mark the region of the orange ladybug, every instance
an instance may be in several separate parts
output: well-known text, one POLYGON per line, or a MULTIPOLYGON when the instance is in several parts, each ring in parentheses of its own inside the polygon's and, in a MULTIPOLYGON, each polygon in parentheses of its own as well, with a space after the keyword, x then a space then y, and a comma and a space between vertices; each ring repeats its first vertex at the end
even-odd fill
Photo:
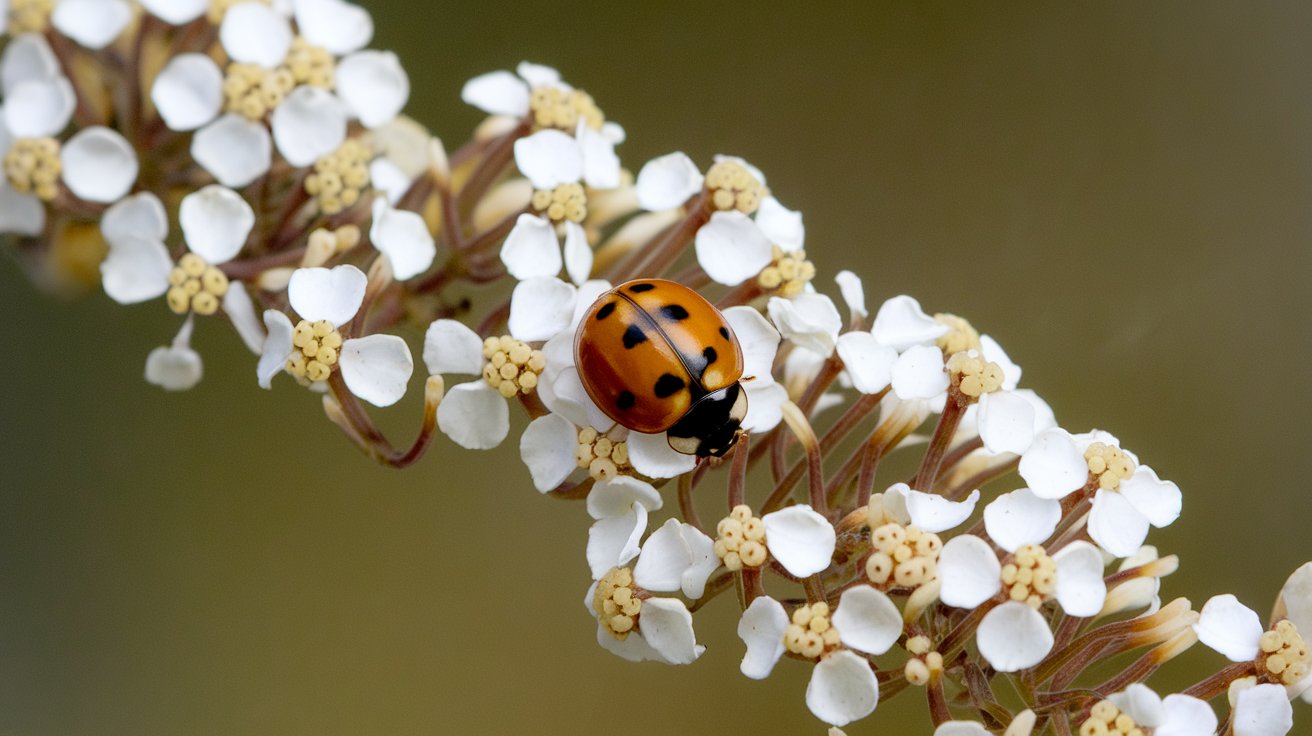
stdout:
POLYGON ((592 401, 616 423, 641 433, 667 432, 669 445, 677 452, 702 457, 724 455, 733 445, 747 409, 747 398, 740 382, 744 364, 740 344, 722 313, 696 292, 676 282, 658 279, 628 281, 602 294, 580 320, 573 349, 581 381, 592 401))

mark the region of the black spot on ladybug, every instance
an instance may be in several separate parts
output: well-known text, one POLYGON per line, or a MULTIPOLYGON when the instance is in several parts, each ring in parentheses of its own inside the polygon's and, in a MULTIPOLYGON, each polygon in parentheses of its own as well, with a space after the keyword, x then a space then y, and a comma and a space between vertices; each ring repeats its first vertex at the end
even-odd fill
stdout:
POLYGON ((727 328, 723 326, 719 327, 719 332, 722 337, 727 340, 731 338, 727 328))
POLYGON ((707 346, 703 351, 703 356, 706 366, 708 366, 716 361, 718 357, 717 351, 712 347, 707 346))
POLYGON ((672 374, 664 373, 656 382, 654 388, 655 395, 659 398, 666 398, 674 394, 684 388, 686 384, 684 380, 672 374))
POLYGON ((632 349, 637 345, 644 342, 648 339, 640 327, 636 325, 629 325, 622 338, 625 349, 632 349))
POLYGON ((633 293, 642 293, 654 289, 656 285, 649 283, 639 283, 630 287, 630 291, 633 293))
POLYGON ((611 301, 602 306, 596 313, 595 317, 598 321, 603 320, 612 314, 616 307, 616 302, 611 301))
POLYGON ((679 321, 689 318, 689 313, 685 308, 676 304, 672 304, 661 307, 661 313, 666 317, 673 320, 679 321))
POLYGON ((628 411, 634 406, 636 399, 633 393, 626 390, 620 392, 616 399, 616 406, 623 411, 628 411))

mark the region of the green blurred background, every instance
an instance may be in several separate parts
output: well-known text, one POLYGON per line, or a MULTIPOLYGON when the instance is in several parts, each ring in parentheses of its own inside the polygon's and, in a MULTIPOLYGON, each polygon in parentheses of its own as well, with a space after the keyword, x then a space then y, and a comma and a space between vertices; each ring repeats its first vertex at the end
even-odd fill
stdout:
MULTIPOLYGON (((738 153, 765 169, 780 200, 804 211, 822 290, 842 267, 861 273, 872 305, 895 293, 915 293, 929 309, 959 312, 1001 341, 1070 429, 1108 428, 1186 493, 1181 521, 1150 538, 1184 562, 1163 593, 1202 601, 1227 590, 1265 612, 1285 576, 1310 555, 1305 423, 1312 413, 1309 267, 1312 263, 1312 7, 1304 3, 862 4, 831 11, 801 4, 532 4, 378 0, 376 45, 399 51, 414 82, 410 112, 455 145, 480 118, 457 99, 464 79, 526 58, 558 66, 630 132, 621 154, 630 167, 679 147, 705 163, 714 152, 738 153)), ((735 615, 725 599, 697 617, 708 654, 692 668, 626 664, 600 650, 581 601, 589 580, 582 552, 589 520, 581 506, 538 497, 516 455, 518 427, 501 450, 472 454, 440 441, 419 466, 400 474, 372 466, 335 433, 312 398, 285 381, 271 394, 256 388, 251 356, 213 322, 198 328, 208 376, 193 393, 168 396, 140 380, 146 352, 171 338, 174 322, 159 303, 122 309, 101 295, 66 304, 35 291, 12 262, 0 269, 4 356, 0 369, 0 734, 283 734, 560 733, 622 728, 624 733, 824 733, 802 704, 808 668, 787 662, 764 684, 739 677, 735 615)), ((930 732, 914 691, 848 732, 869 733, 903 722, 909 734, 930 732)), ((1199 646, 1155 685, 1178 688, 1222 661, 1199 646)), ((415 397, 387 419, 407 429, 419 411, 415 397)))

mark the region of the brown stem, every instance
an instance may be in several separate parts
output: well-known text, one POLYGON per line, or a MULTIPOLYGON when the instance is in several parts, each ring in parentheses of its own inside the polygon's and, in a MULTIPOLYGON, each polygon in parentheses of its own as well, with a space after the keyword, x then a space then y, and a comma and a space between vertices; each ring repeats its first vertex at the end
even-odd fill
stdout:
POLYGON ((931 490, 936 479, 944 456, 965 412, 971 401, 954 387, 949 389, 945 407, 924 455, 912 488, 927 492, 931 490))
POLYGON ((747 461, 750 450, 749 445, 749 433, 742 431, 734 452, 728 483, 728 507, 731 512, 737 506, 745 503, 745 490, 747 470, 747 461))
POLYGON ((1182 694, 1189 695, 1207 701, 1226 693, 1232 681, 1257 674, 1257 668, 1253 661, 1230 664, 1214 674, 1183 690, 1182 694))
POLYGON ((692 473, 684 473, 678 477, 678 488, 677 492, 681 515, 684 521, 705 533, 705 529, 695 508, 692 497, 692 473))
POLYGON ((997 478, 1001 477, 1009 473, 1018 466, 1020 459, 1018 455, 999 466, 984 469, 965 479, 956 485, 943 491, 941 495, 951 500, 959 500, 970 492, 997 478))
POLYGON ((698 229, 710 219, 711 211, 709 193, 703 192, 687 203, 687 213, 682 221, 666 233, 664 239, 645 248, 636 249, 617 265, 610 280, 615 283, 622 283, 644 274, 658 274, 674 261, 685 246, 692 241, 698 229))

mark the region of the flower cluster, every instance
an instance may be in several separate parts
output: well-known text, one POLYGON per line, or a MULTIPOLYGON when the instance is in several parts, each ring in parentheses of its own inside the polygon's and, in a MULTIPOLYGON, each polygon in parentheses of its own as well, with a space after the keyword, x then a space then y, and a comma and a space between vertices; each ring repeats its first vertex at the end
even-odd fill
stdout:
POLYGON ((1179 563, 1146 543, 1150 533, 1181 516, 1182 492, 1108 432, 1064 427, 1043 398, 1020 386, 1021 369, 994 339, 955 314, 928 314, 912 296, 893 296, 868 312, 861 278, 845 270, 831 276, 840 302, 825 294, 805 242, 803 216, 780 202, 761 170, 737 156, 716 156, 705 170, 680 151, 629 170, 615 152, 627 135, 589 95, 546 66, 527 63, 471 79, 461 98, 489 115, 466 144, 452 150, 403 114, 410 82, 393 53, 368 49, 374 29, 368 12, 343 0, 57 0, 13 1, 3 15, 0 227, 42 282, 64 287, 93 284, 121 305, 163 301, 179 322, 175 338, 146 357, 146 380, 170 390, 190 389, 202 378, 202 359, 190 344, 198 322, 226 320, 250 349, 258 386, 315 393, 326 415, 370 458, 399 468, 415 463, 439 434, 467 450, 494 449, 511 436, 513 404, 528 418, 517 442, 528 480, 545 496, 583 501, 593 524, 579 550, 591 577, 579 580, 602 647, 628 660, 690 665, 706 651, 693 625, 698 611, 721 595, 737 603, 742 674, 761 680, 787 658, 809 673, 804 702, 818 718, 838 728, 863 718, 903 689, 922 688, 939 734, 1285 734, 1292 728, 1292 701, 1312 690, 1312 563, 1293 573, 1266 624, 1232 596, 1161 602, 1161 582, 1179 563), (707 294, 726 320, 719 334, 737 344, 746 409, 733 448, 724 458, 700 458, 674 450, 670 435, 627 427, 595 404, 575 357, 580 322, 599 296, 632 279, 661 275, 707 294), (404 327, 422 329, 423 411, 414 444, 394 447, 365 407, 391 407, 409 394, 416 366, 404 327), (1205 681, 1162 698, 1142 684, 1152 672, 1199 641, 1230 661, 1205 681), (915 463, 914 476, 887 480, 890 457, 915 463), (725 495, 709 526, 702 521, 718 485, 725 495), (1129 663, 1111 677, 1091 666, 1116 659, 1129 663), (477 307, 464 295, 472 285, 495 300, 477 307), (1022 702, 994 695, 1008 681, 1022 702), (1211 707, 1228 699, 1224 720, 1211 707))

